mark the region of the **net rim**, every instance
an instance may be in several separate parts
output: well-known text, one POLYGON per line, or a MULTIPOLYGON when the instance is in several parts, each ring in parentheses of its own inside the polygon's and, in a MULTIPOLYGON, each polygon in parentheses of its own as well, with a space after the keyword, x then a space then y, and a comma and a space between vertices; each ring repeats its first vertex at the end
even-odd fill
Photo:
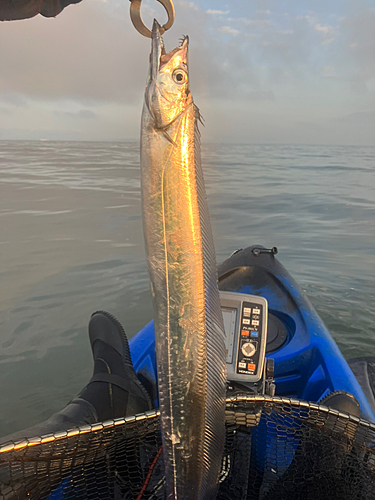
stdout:
POLYGON ((115 419, 111 419, 101 422, 75 427, 69 429, 31 438, 27 438, 14 442, 11 441, 0 446, 0 454, 12 451, 18 451, 25 448, 52 442, 62 439, 95 432, 126 424, 128 425, 157 418, 160 416, 159 410, 151 410, 149 411, 132 416, 122 417, 115 419))
MULTIPOLYGON (((18 451, 22 449, 52 442, 66 438, 92 433, 106 429, 110 429, 122 425, 129 425, 141 422, 149 421, 160 417, 160 410, 152 410, 132 416, 118 418, 71 428, 66 430, 56 432, 30 438, 26 438, 15 442, 11 441, 0 445, 0 455, 12 451, 18 451)), ((233 420, 233 412, 236 413, 235 409, 237 405, 250 403, 267 404, 275 406, 287 405, 296 408, 304 408, 320 412, 355 423, 357 425, 371 430, 375 432, 375 424, 366 420, 338 410, 321 405, 315 402, 310 402, 293 398, 274 396, 251 394, 237 394, 237 395, 226 398, 226 412, 230 412, 232 416, 226 415, 227 422, 233 420)), ((244 412, 237 412, 242 416, 244 412)))

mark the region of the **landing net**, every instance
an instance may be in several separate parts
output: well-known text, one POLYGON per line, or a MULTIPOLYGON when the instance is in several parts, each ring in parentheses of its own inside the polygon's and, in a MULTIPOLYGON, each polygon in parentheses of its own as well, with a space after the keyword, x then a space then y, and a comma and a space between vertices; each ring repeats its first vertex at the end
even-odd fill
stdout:
MULTIPOLYGON (((270 500, 375 500, 375 425, 346 414, 311 403, 285 398, 261 396, 238 396, 227 400, 226 422, 227 432, 217 499, 270 500)), ((159 424, 159 414, 155 411, 132 417, 115 420, 4 445, 0 449, 0 499, 8 500, 25 499, 38 500, 45 499, 120 500, 165 499, 164 469, 159 424)))

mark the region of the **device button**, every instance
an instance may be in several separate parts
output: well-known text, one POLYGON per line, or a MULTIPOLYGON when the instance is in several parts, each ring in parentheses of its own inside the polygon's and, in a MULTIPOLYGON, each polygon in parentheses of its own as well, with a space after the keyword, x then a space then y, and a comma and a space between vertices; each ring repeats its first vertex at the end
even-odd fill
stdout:
POLYGON ((259 326, 259 321, 257 320, 252 320, 252 325, 257 326, 259 326))
POLYGON ((240 367, 238 368, 245 369, 246 369, 246 363, 242 362, 239 362, 238 366, 240 367))
POLYGON ((251 342, 246 342, 246 343, 242 345, 241 350, 243 354, 247 357, 250 357, 254 355, 256 351, 256 346, 251 342))
POLYGON ((258 337, 258 332, 254 331, 251 331, 250 335, 252 336, 250 337, 258 337))
POLYGON ((250 323, 250 319, 245 319, 244 317, 243 322, 243 324, 249 325, 250 323))
POLYGON ((242 336, 249 336, 249 331, 246 330, 242 330, 241 333, 242 336))
POLYGON ((256 310, 254 307, 253 311, 253 315, 254 314, 260 315, 260 309, 256 308, 256 310))
POLYGON ((243 310, 244 312, 244 316, 246 317, 250 317, 251 312, 251 308, 247 308, 245 306, 243 310))
POLYGON ((256 367, 256 365, 254 364, 248 364, 247 366, 248 370, 250 370, 254 371, 256 367))

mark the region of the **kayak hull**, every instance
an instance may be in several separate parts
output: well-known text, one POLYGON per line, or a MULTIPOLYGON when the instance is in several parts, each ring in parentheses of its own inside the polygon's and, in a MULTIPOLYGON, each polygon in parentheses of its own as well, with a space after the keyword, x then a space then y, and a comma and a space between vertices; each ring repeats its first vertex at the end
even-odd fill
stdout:
MULTIPOLYGON (((262 252, 261 246, 252 246, 237 252, 221 264, 218 269, 219 283, 219 290, 262 296, 267 299, 269 310, 269 323, 273 326, 267 346, 266 357, 274 358, 275 370, 276 395, 296 398, 309 401, 318 402, 330 393, 338 390, 348 392, 354 395, 360 404, 361 416, 367 420, 375 422, 375 414, 360 385, 323 322, 304 293, 287 271, 271 252, 262 252)), ((155 342, 153 321, 151 321, 130 340, 130 347, 135 371, 153 397, 157 405, 155 342)))

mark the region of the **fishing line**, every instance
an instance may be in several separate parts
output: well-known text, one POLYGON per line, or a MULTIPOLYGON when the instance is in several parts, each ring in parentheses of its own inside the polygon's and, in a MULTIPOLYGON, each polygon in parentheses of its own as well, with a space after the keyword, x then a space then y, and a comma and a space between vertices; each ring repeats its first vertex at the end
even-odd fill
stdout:
POLYGON ((147 487, 152 475, 152 473, 161 454, 163 449, 163 447, 161 446, 155 456, 152 463, 151 464, 147 475, 144 483, 138 495, 135 500, 141 500, 142 497, 147 487))

